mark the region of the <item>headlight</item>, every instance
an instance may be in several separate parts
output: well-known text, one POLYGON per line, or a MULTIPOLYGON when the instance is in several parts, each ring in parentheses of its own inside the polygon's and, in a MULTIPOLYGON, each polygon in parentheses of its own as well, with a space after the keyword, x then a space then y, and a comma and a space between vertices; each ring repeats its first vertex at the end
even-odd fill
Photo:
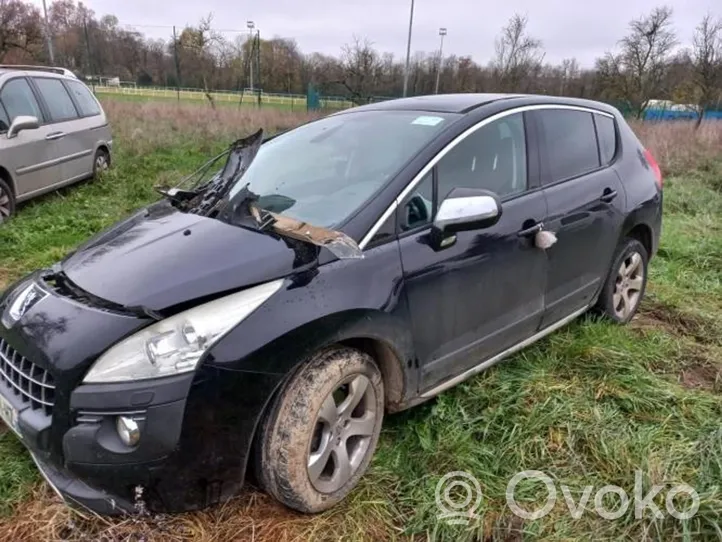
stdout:
POLYGON ((203 354, 207 351, 226 334, 282 287, 282 279, 257 286, 193 308, 158 322, 127 338, 109 349, 96 361, 84 379, 84 383, 102 383, 141 380, 173 375, 194 371, 203 354))

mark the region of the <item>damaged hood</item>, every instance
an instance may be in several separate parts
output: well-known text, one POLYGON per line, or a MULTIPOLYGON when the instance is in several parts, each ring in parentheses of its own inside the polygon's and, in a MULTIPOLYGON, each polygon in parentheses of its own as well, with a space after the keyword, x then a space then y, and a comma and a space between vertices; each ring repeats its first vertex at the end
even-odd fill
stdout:
POLYGON ((319 249, 308 244, 290 242, 281 238, 195 214, 181 212, 166 202, 159 202, 107 230, 80 247, 61 262, 61 269, 75 285, 95 296, 128 307, 142 306, 155 311, 160 311, 179 304, 287 276, 314 263, 319 249))

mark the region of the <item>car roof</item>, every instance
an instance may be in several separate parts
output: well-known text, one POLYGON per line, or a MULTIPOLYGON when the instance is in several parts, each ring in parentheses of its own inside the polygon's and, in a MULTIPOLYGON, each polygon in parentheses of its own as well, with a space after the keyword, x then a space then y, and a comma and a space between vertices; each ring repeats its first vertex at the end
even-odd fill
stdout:
POLYGON ((58 77, 77 79, 73 72, 65 68, 28 65, 0 65, 0 76, 10 73, 21 73, 24 75, 36 75, 40 74, 58 77))
POLYGON ((459 93, 457 94, 448 94, 417 96, 407 98, 393 99, 374 103, 354 108, 353 111, 368 110, 402 110, 423 111, 445 113, 457 113, 462 114, 483 105, 496 101, 521 96, 514 94, 470 93, 459 93))
POLYGON ((614 108, 603 103, 585 99, 552 96, 546 95, 518 94, 469 93, 447 94, 419 96, 382 101, 345 110, 335 114, 340 114, 364 111, 412 111, 463 114, 468 113, 478 108, 502 101, 513 101, 515 105, 551 104, 592 108, 614 114, 614 108))

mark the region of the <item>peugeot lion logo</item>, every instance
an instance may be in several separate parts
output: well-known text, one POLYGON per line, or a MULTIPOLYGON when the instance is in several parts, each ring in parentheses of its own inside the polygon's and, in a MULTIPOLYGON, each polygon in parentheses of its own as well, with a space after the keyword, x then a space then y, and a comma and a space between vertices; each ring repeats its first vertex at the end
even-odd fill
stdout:
POLYGON ((24 289, 12 302, 2 318, 2 322, 5 327, 10 328, 22 318, 30 309, 47 296, 47 293, 45 292, 35 284, 31 284, 24 289))

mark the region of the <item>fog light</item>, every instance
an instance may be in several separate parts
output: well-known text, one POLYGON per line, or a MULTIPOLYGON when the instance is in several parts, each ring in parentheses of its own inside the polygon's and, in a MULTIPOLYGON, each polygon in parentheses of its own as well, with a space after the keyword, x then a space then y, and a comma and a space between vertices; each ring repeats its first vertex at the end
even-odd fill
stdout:
POLYGON ((123 443, 128 446, 134 446, 139 442, 140 436, 140 430, 137 422, 132 418, 124 416, 118 416, 116 422, 116 428, 120 438, 123 443))

